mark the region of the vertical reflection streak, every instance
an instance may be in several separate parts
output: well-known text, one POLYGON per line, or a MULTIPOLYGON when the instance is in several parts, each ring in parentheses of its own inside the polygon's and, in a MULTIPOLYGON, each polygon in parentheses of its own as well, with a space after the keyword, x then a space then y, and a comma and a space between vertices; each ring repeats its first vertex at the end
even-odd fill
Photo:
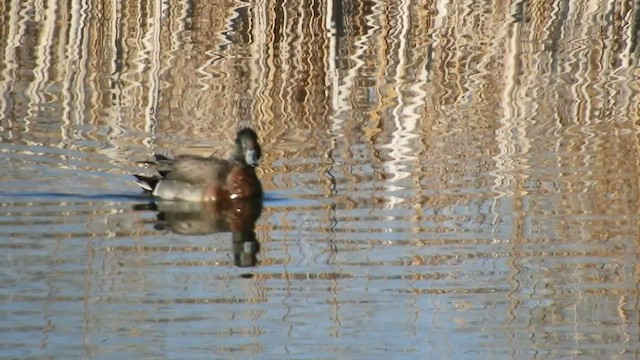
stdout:
POLYGON ((379 27, 368 17, 368 22, 371 27, 371 30, 354 39, 355 51, 349 57, 353 64, 347 69, 346 74, 341 84, 338 84, 339 79, 336 79, 336 91, 334 92, 333 101, 333 107, 335 112, 339 113, 350 107, 348 100, 352 94, 352 89, 355 85, 355 80, 357 77, 361 68, 365 65, 365 60, 363 59, 369 48, 368 44, 373 32, 379 27))
MULTIPOLYGON (((640 7, 635 6, 627 12, 626 23, 627 21, 626 32, 626 44, 620 71, 624 73, 624 80, 621 79, 626 106, 621 109, 621 117, 625 117, 625 114, 629 114, 629 125, 634 134, 634 145, 636 149, 636 154, 640 154, 640 128, 638 98, 635 91, 638 87, 638 77, 636 77, 636 67, 633 65, 638 63, 638 56, 634 52, 634 39, 636 35, 634 32, 634 23, 635 19, 640 13, 640 7)), ((640 158, 636 162, 638 167, 640 167, 640 158)))
POLYGON ((53 0, 49 0, 46 5, 46 9, 41 9, 44 13, 44 19, 42 19, 42 33, 35 45, 35 56, 34 81, 30 83, 26 91, 27 96, 29 99, 29 112, 30 116, 34 116, 40 112, 43 104, 46 100, 43 94, 47 85, 50 81, 49 74, 49 69, 51 66, 51 55, 50 57, 51 48, 54 44, 57 1, 53 0))
MULTIPOLYGON (((517 119, 518 113, 515 103, 517 99, 516 93, 521 63, 519 62, 520 48, 518 40, 521 34, 521 23, 511 20, 512 14, 506 13, 509 18, 498 35, 499 43, 503 44, 504 72, 502 79, 503 89, 499 98, 502 115, 497 122, 498 126, 495 132, 495 137, 499 152, 494 157, 495 169, 492 173, 494 180, 493 191, 498 195, 491 207, 498 205, 501 197, 509 206, 496 212, 492 207, 492 213, 497 212, 496 221, 500 221, 499 216, 508 217, 507 213, 514 214, 515 218, 512 222, 508 236, 512 254, 517 254, 521 239, 520 233, 516 225, 520 220, 519 215, 515 214, 519 207, 519 194, 510 188, 514 185, 515 177, 513 173, 516 168, 513 157, 516 152, 517 140, 513 134, 517 119)), ((521 285, 517 275, 521 272, 518 257, 514 256, 507 262, 511 272, 509 278, 510 285, 508 315, 512 324, 518 317, 516 312, 521 302, 516 295, 521 285)), ((512 10, 524 5, 524 1, 512 4, 512 10)))
MULTIPOLYGON (((286 83, 288 79, 295 79, 294 53, 294 49, 292 46, 292 35, 290 30, 291 20, 289 13, 284 5, 284 0, 280 4, 276 5, 280 7, 279 11, 276 11, 276 19, 278 19, 277 14, 281 14, 280 20, 281 26, 277 28, 281 31, 280 37, 278 57, 280 58, 280 67, 278 70, 280 74, 280 78, 279 83, 284 84, 286 83)), ((288 114, 292 112, 292 105, 290 101, 292 88, 284 85, 279 87, 278 99, 277 103, 280 104, 280 115, 288 114)), ((303 21, 305 19, 299 19, 303 21)))
POLYGON ((624 114, 633 114, 631 104, 632 104, 633 90, 630 85, 633 84, 633 75, 631 71, 633 67, 632 65, 633 61, 632 57, 633 53, 632 45, 633 31, 632 25, 634 13, 633 8, 629 9, 625 9, 622 11, 625 15, 623 19, 625 26, 623 26, 623 46, 623 50, 613 55, 618 57, 621 59, 619 65, 614 72, 617 82, 621 88, 619 96, 623 99, 623 104, 615 108, 623 109, 623 113, 619 115, 620 118, 624 118, 624 114))
MULTIPOLYGON (((325 32, 328 38, 327 66, 328 68, 327 73, 330 90, 332 106, 332 112, 329 116, 330 126, 329 133, 331 137, 329 149, 326 152, 325 157, 329 160, 329 164, 326 166, 325 175, 329 180, 329 190, 333 196, 337 191, 337 187, 334 174, 332 173, 338 164, 335 158, 334 153, 339 146, 339 140, 345 136, 342 127, 344 121, 341 116, 341 112, 348 108, 348 104, 340 104, 340 82, 338 70, 338 33, 334 21, 335 16, 334 11, 336 11, 333 0, 326 0, 325 28, 325 32)), ((332 204, 332 212, 336 205, 332 204)))
MULTIPOLYGON (((81 0, 78 9, 78 22, 76 43, 74 44, 77 54, 77 78, 73 81, 74 93, 77 94, 75 112, 73 119, 77 125, 86 125, 86 109, 87 93, 88 87, 85 82, 88 77, 89 53, 89 37, 90 23, 89 21, 91 17, 90 12, 91 7, 90 0, 81 0)), ((74 135, 79 137, 84 138, 83 133, 78 131, 74 135)))
MULTIPOLYGON (((20 43, 19 39, 23 36, 25 28, 24 23, 19 21, 19 0, 14 0, 9 4, 10 10, 5 18, 9 21, 0 25, 6 33, 6 43, 3 54, 3 63, 4 67, 0 81, 0 118, 6 121, 10 130, 8 139, 12 139, 12 117, 9 113, 9 108, 12 106, 11 103, 10 89, 14 88, 15 76, 15 71, 18 66, 16 62, 16 50, 20 43)), ((5 130, 4 125, 0 129, 5 130)))
POLYGON ((516 168, 513 157, 516 151, 516 143, 512 135, 514 127, 514 122, 518 112, 514 106, 516 99, 514 98, 519 70, 518 54, 519 48, 518 39, 520 32, 520 26, 518 23, 508 22, 503 29, 503 35, 505 40, 504 83, 504 89, 501 96, 501 108, 504 114, 499 120, 500 127, 496 131, 496 139, 499 149, 499 153, 494 157, 496 164, 494 190, 502 196, 514 196, 514 191, 510 189, 514 181, 513 170, 516 168))
MULTIPOLYGON (((101 44, 101 51, 92 51, 92 62, 90 83, 93 90, 91 105, 92 114, 90 118, 96 123, 103 123, 108 127, 107 140, 110 146, 105 146, 100 149, 101 153, 118 162, 129 161, 122 156, 119 138, 126 134, 126 130, 123 126, 120 112, 115 110, 111 105, 115 103, 113 75, 115 71, 114 64, 114 59, 116 55, 113 40, 117 31, 114 26, 115 19, 109 16, 114 14, 113 6, 108 0, 95 7, 94 15, 102 25, 101 29, 92 28, 91 42, 101 44)), ((94 128, 93 140, 97 141, 98 137, 94 128)))
POLYGON ((253 84, 256 110, 262 127, 268 128, 267 124, 275 117, 272 110, 273 100, 269 93, 274 80, 273 48, 269 46, 270 42, 269 35, 273 35, 269 25, 268 7, 270 3, 268 0, 263 1, 259 0, 252 6, 252 10, 254 21, 252 36, 253 41, 250 46, 253 59, 251 66, 254 76, 253 84))
POLYGON ((404 197, 393 195, 395 191, 404 189, 396 183, 412 174, 406 170, 406 162, 416 158, 410 155, 412 151, 410 141, 418 136, 414 133, 419 116, 415 112, 415 99, 409 98, 405 99, 405 89, 408 83, 407 78, 407 56, 408 52, 407 45, 411 29, 410 12, 410 1, 404 0, 399 4, 397 24, 398 28, 397 37, 398 45, 397 51, 398 63, 395 70, 395 92, 397 96, 397 102, 392 111, 395 130, 391 132, 391 142, 384 147, 391 149, 389 155, 391 159, 385 163, 385 168, 393 175, 384 182, 388 193, 387 197, 386 208, 391 209, 404 201, 404 197), (412 107, 407 105, 414 103, 412 107))
POLYGON ((161 66, 160 52, 161 48, 160 38, 162 14, 164 5, 162 0, 153 0, 152 5, 151 17, 149 20, 149 29, 147 33, 143 38, 143 43, 145 47, 144 52, 148 54, 149 63, 148 80, 149 85, 145 110, 145 128, 146 138, 144 142, 147 146, 152 147, 155 140, 155 130, 157 123, 156 117, 158 102, 160 82, 159 74, 161 66))
MULTIPOLYGON (((17 52, 20 47, 26 31, 28 18, 27 13, 29 7, 27 3, 17 0, 13 0, 10 6, 11 9, 7 16, 9 18, 7 34, 7 44, 5 48, 4 57, 3 61, 5 68, 0 79, 0 94, 2 94, 0 104, 0 109, 1 119, 6 120, 9 129, 12 129, 7 136, 8 140, 14 138, 14 126, 15 116, 13 108, 16 100, 12 94, 16 87, 17 80, 16 76, 19 65, 18 55, 17 52), (21 4, 25 4, 25 9, 21 11, 21 4)), ((28 122, 25 121, 25 131, 28 130, 28 122)))
MULTIPOLYGON (((561 71, 572 75, 569 82, 568 93, 566 118, 562 119, 565 124, 565 148, 571 149, 575 147, 577 141, 576 139, 575 128, 579 126, 577 122, 581 115, 581 107, 584 103, 581 98, 579 88, 584 81, 582 72, 577 70, 583 66, 579 63, 584 60, 588 56, 586 47, 583 41, 577 41, 574 39, 583 40, 584 34, 575 34, 571 32, 575 27, 567 26, 566 38, 573 41, 574 46, 567 49, 570 61, 563 64, 561 71)), ((567 23, 574 24, 586 14, 580 13, 580 4, 571 1, 567 11, 566 19, 567 23)), ((565 157, 561 160, 563 165, 570 160, 565 157)))
MULTIPOLYGON (((592 57, 603 59, 601 51, 604 44, 603 40, 593 38, 592 33, 593 29, 589 26, 581 26, 576 36, 577 40, 581 41, 584 45, 577 48, 575 52, 577 56, 571 64, 575 70, 576 85, 570 88, 575 99, 575 126, 578 130, 578 152, 581 164, 578 168, 576 160, 576 169, 572 175, 580 175, 580 181, 573 184, 573 185, 579 199, 590 195, 584 193, 593 185, 593 170, 596 160, 589 150, 595 148, 594 143, 597 139, 593 126, 596 120, 593 116, 600 94, 596 95, 594 91, 594 84, 596 79, 591 78, 601 69, 593 68, 592 57), (592 41, 597 41, 599 45, 594 47, 590 46, 592 41), (595 96, 591 96, 593 91, 595 96)), ((590 0, 581 8, 576 7, 573 14, 577 23, 583 18, 597 18, 602 4, 596 0, 590 0)), ((590 205, 587 200, 576 203, 581 213, 588 213, 590 205)), ((589 236, 585 232, 586 228, 581 224, 579 228, 579 233, 575 235, 577 239, 585 239, 589 236)), ((577 319, 573 319, 578 325, 577 319)), ((574 245, 578 247, 578 242, 574 245)))
POLYGON ((339 116, 341 111, 349 106, 345 103, 343 103, 340 95, 341 89, 337 63, 338 59, 337 51, 338 41, 337 37, 338 35, 332 20, 334 16, 333 0, 326 0, 325 30, 328 35, 329 42, 328 45, 328 56, 327 60, 328 64, 329 84, 328 84, 331 90, 332 108, 334 113, 331 117, 331 128, 335 136, 339 136, 342 121, 339 116))
POLYGON ((163 72, 170 70, 180 50, 184 48, 184 42, 185 32, 187 28, 187 23, 189 16, 188 0, 181 0, 174 3, 176 5, 163 4, 163 9, 166 5, 168 16, 168 26, 170 33, 169 35, 170 39, 170 46, 165 55, 167 56, 164 66, 163 72))
POLYGON ((71 18, 69 24, 68 38, 66 38, 64 61, 64 78, 61 86, 62 102, 62 114, 61 139, 65 142, 70 141, 74 135, 71 132, 72 124, 74 120, 78 121, 78 114, 77 107, 78 99, 82 98, 83 94, 78 92, 75 96, 78 86, 78 81, 82 82, 79 75, 82 58, 82 30, 85 20, 82 10, 85 5, 81 0, 72 0, 70 4, 69 14, 71 18))
POLYGON ((231 38, 226 35, 233 32, 233 19, 238 16, 237 12, 233 11, 229 8, 229 15, 225 17, 223 30, 218 34, 215 44, 215 48, 210 48, 205 52, 208 57, 201 66, 197 68, 196 73, 203 76, 198 78, 198 82, 201 86, 199 90, 202 92, 213 91, 217 83, 227 83, 226 79, 219 76, 227 77, 232 74, 229 72, 217 72, 215 66, 229 60, 233 62, 242 60, 237 55, 227 49, 231 49, 232 42, 231 38), (213 71, 209 69, 214 69, 213 71))
POLYGON ((122 33, 121 35, 122 30, 120 25, 120 9, 118 0, 111 0, 110 5, 111 12, 110 17, 110 26, 112 30, 112 38, 108 41, 113 58, 110 62, 111 67, 109 77, 109 92, 111 93, 110 100, 110 108, 111 116, 115 118, 114 120, 117 124, 121 124, 123 119, 122 108, 122 95, 120 77, 122 72, 123 56, 121 43, 122 33))
MULTIPOLYGON (((407 88, 411 95, 403 113, 411 121, 414 127, 409 129, 405 135, 408 141, 419 136, 416 132, 421 118, 425 118, 424 110, 427 100, 427 93, 425 90, 429 76, 430 47, 432 44, 427 43, 422 52, 415 51, 415 57, 421 57, 421 61, 414 61, 414 71, 418 71, 415 79, 405 79, 409 82, 407 88), (422 115, 419 109, 423 109, 422 115)), ((422 309, 420 305, 421 295, 417 293, 412 296, 411 307, 411 318, 413 322, 413 332, 414 336, 418 336, 420 329, 420 323, 422 316, 422 309)), ((422 206, 422 201, 421 201, 412 206, 414 213, 413 220, 415 224, 413 231, 418 233, 423 230, 421 222, 424 216, 425 209, 422 206)), ((414 180, 412 187, 416 192, 410 195, 411 199, 420 199, 422 194, 422 187, 420 182, 421 174, 413 174, 414 180)), ((411 27, 411 19, 412 9, 408 1, 406 6, 403 10, 406 17, 406 26, 411 27)), ((420 30, 425 33, 432 34, 432 29, 428 28, 425 23, 419 22, 416 30, 420 30)), ((420 169, 420 156, 407 156, 407 160, 412 160, 416 163, 413 169, 420 169)), ((418 288, 423 280, 422 276, 414 276, 414 287, 418 288)), ((420 259, 422 255, 420 250, 416 249, 411 252, 414 259, 420 259)), ((416 154, 421 153, 420 149, 414 149, 416 154)), ((433 39, 431 34, 427 40, 433 39)))

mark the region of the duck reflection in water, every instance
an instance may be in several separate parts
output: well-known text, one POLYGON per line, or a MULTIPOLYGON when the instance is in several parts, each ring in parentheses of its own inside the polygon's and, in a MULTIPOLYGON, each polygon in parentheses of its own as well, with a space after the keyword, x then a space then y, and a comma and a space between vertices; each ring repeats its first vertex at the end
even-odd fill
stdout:
POLYGON ((148 204, 139 204, 134 206, 134 210, 142 210, 159 211, 154 222, 154 228, 161 231, 170 231, 177 234, 186 235, 203 235, 222 232, 232 232, 232 245, 235 265, 241 267, 249 267, 257 265, 257 254, 261 248, 255 233, 255 225, 261 214, 263 203, 261 198, 250 198, 248 199, 236 199, 221 206, 221 204, 209 202, 184 202, 159 200, 148 204))
POLYGON ((262 210, 262 187, 254 169, 262 156, 257 134, 251 129, 245 128, 238 131, 228 159, 190 155, 183 155, 172 158, 158 154, 153 155, 153 160, 142 162, 155 168, 157 174, 151 175, 134 174, 140 187, 156 200, 154 204, 138 206, 138 209, 153 209, 159 211, 156 229, 168 229, 178 234, 191 235, 228 231, 232 231, 235 261, 237 266, 254 266, 259 246, 255 234, 255 224, 262 210))

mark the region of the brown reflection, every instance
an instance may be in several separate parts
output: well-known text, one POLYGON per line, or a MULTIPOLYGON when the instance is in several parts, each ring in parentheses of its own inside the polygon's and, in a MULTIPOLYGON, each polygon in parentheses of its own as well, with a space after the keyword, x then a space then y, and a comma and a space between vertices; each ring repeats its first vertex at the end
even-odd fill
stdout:
POLYGON ((215 203, 178 202, 160 201, 155 203, 134 205, 134 210, 146 210, 159 211, 153 225, 156 230, 167 230, 177 234, 186 235, 203 235, 221 232, 232 232, 232 246, 235 265, 241 267, 255 266, 257 262, 257 254, 261 248, 255 233, 255 225, 261 214, 263 206, 262 199, 237 199, 223 205, 215 203))

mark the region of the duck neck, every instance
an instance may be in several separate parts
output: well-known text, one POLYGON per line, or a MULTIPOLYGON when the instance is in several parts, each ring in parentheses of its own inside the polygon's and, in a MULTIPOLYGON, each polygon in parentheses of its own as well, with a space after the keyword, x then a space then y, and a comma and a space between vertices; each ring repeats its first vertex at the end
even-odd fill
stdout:
POLYGON ((238 166, 244 167, 248 166, 246 163, 244 155, 240 146, 236 145, 231 153, 229 157, 229 161, 238 166))

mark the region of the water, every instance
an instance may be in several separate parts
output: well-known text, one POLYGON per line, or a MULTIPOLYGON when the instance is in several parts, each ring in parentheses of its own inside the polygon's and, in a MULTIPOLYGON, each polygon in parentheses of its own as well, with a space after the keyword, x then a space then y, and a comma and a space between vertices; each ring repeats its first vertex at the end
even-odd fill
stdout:
POLYGON ((0 358, 177 358, 335 359, 488 358, 543 359, 639 357, 639 157, 638 5, 633 2, 429 2, 425 1, 237 2, 218 3, 154 2, 149 3, 0 1, 0 162, 0 358), (237 128, 250 125, 259 133, 265 156, 258 172, 267 194, 261 203, 244 203, 222 212, 203 204, 153 204, 139 192, 130 173, 153 152, 225 154, 237 128))

